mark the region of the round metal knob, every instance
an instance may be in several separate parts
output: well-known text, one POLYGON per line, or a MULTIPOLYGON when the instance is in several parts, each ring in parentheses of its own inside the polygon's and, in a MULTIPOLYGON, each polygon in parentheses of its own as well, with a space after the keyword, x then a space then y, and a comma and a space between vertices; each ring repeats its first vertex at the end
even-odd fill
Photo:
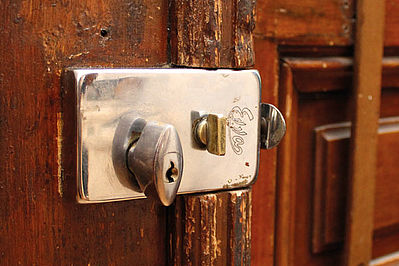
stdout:
POLYGON ((168 206, 173 203, 180 184, 183 170, 183 154, 181 144, 178 133, 172 125, 155 122, 148 122, 141 118, 138 118, 133 115, 127 115, 121 119, 118 126, 114 137, 113 148, 113 161, 115 170, 119 178, 124 180, 129 179, 132 184, 132 188, 139 192, 144 192, 146 196, 158 199, 163 205, 168 206))
POLYGON ((286 131, 286 124, 283 116, 279 110, 275 106, 265 103, 261 103, 261 136, 260 138, 261 148, 270 149, 278 145, 284 136, 286 131))

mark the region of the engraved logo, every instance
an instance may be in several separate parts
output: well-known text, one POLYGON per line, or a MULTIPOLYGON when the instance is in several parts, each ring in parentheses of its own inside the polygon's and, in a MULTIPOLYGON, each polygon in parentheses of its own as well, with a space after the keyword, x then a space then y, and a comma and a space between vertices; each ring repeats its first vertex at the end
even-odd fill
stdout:
POLYGON ((230 112, 227 119, 227 124, 230 142, 233 150, 237 155, 241 155, 243 151, 243 145, 245 145, 245 141, 244 138, 247 134, 245 127, 249 121, 253 121, 254 117, 252 113, 249 109, 245 107, 241 109, 239 106, 234 106, 230 112))

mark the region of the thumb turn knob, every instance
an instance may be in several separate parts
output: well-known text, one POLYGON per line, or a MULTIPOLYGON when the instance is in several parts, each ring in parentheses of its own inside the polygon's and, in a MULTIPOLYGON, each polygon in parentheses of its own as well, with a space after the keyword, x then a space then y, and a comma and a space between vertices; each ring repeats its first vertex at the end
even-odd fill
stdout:
POLYGON ((194 137, 199 144, 205 146, 208 151, 213 154, 221 156, 225 155, 226 151, 226 119, 223 115, 217 114, 209 114, 202 117, 195 121, 193 129, 194 129, 194 137))
POLYGON ((134 117, 134 115, 127 115, 121 119, 118 126, 114 137, 113 146, 113 159, 114 167, 119 178, 124 180, 129 179, 133 189, 139 192, 144 192, 147 197, 158 199, 163 205, 168 206, 173 203, 180 184, 183 170, 183 154, 181 144, 178 133, 172 125, 149 121, 148 122, 141 118, 134 117))

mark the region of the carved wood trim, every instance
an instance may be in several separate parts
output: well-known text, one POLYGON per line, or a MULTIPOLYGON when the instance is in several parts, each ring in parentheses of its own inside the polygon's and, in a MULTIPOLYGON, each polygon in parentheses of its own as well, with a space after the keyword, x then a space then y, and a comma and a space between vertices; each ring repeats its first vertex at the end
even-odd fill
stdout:
POLYGON ((276 223, 276 245, 275 260, 277 265, 291 265, 293 256, 292 253, 294 249, 294 243, 293 239, 294 235, 295 205, 295 178, 291 178, 296 174, 296 132, 297 110, 297 91, 294 89, 292 67, 288 63, 282 63, 280 71, 280 77, 279 106, 282 113, 286 120, 288 130, 285 136, 279 146, 277 158, 278 165, 277 170, 276 192, 277 196, 276 205, 277 212, 276 223))
MULTIPOLYGON (((344 57, 332 57, 310 58, 288 58, 283 59, 290 64, 289 65, 293 74, 293 81, 296 91, 303 93, 326 92, 342 90, 349 90, 352 88, 347 84, 352 84, 353 70, 352 64, 354 60, 344 57)), ((399 57, 387 57, 383 59, 382 82, 382 87, 387 88, 399 88, 399 74, 397 76, 399 64, 399 57)))
POLYGON ((334 248, 337 241, 342 241, 343 235, 345 217, 341 217, 342 211, 345 207, 346 193, 342 193, 336 194, 336 187, 342 188, 347 179, 348 159, 350 131, 350 122, 330 125, 322 126, 315 129, 315 145, 314 168, 315 176, 314 181, 313 204, 312 249, 314 253, 318 253, 330 248, 334 248), (331 157, 335 159, 338 154, 339 162, 331 160, 331 157), (341 162, 343 165, 336 165, 341 162))
MULTIPOLYGON (((341 244, 344 236, 345 205, 346 195, 339 191, 345 191, 347 184, 347 170, 349 162, 349 142, 351 125, 348 121, 344 123, 334 124, 319 127, 315 128, 314 187, 313 216, 313 225, 312 248, 314 253, 318 253, 324 251, 334 248, 341 244)), ((375 219, 374 230, 379 231, 399 225, 399 216, 393 209, 391 214, 381 211, 387 203, 385 199, 381 197, 388 187, 385 184, 386 180, 391 178, 393 169, 388 160, 378 160, 376 199, 376 206, 380 210, 374 213, 375 219)), ((378 149, 379 158, 382 158, 387 147, 391 147, 394 151, 399 146, 398 141, 393 141, 399 137, 399 117, 393 117, 389 118, 384 118, 379 120, 379 147, 385 150, 378 149)), ((396 202, 398 197, 392 196, 391 200, 396 202)))
MULTIPOLYGON (((296 177, 297 151, 296 147, 297 139, 297 119, 299 95, 305 96, 310 93, 317 95, 330 92, 350 90, 352 70, 352 60, 341 57, 332 57, 328 58, 284 58, 281 64, 280 70, 279 93, 279 107, 286 119, 287 125, 287 131, 286 135, 278 149, 277 179, 276 232, 275 253, 276 265, 295 265, 294 261, 295 243, 295 212, 297 211, 295 199, 295 194, 299 186, 296 182, 296 177)), ((399 58, 395 57, 383 58, 382 83, 382 87, 392 90, 399 88, 399 76, 397 75, 399 67, 399 58)), ((318 252, 335 247, 334 244, 330 246, 317 245, 319 240, 317 235, 316 240, 315 247, 309 246, 312 251, 318 252)), ((321 228, 311 230, 323 230, 321 228)), ((309 235, 309 239, 312 239, 312 235, 309 235)), ((319 218, 315 217, 316 223, 319 218)))
POLYGON ((169 265, 250 265, 251 213, 251 189, 240 190, 208 194, 179 196, 169 212, 168 224, 169 236, 169 265))

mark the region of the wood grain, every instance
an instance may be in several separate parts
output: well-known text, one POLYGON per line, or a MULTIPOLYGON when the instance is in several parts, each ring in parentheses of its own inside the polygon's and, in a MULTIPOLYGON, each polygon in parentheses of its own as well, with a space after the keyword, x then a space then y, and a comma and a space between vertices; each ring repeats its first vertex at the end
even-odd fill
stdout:
POLYGON ((375 183, 377 162, 378 124, 380 105, 382 62, 384 42, 385 1, 362 0, 357 2, 356 11, 357 16, 355 45, 353 94, 351 143, 347 197, 347 210, 345 232, 345 242, 344 265, 352 266, 367 265, 372 257, 372 249, 374 221, 375 183))
MULTIPOLYGON (((346 53, 351 51, 350 46, 354 44, 355 36, 355 26, 356 20, 354 0, 344 0, 340 1, 330 0, 319 1, 315 0, 307 0, 298 2, 294 0, 264 0, 257 3, 257 26, 255 30, 256 35, 276 41, 282 46, 297 47, 294 53, 299 54, 306 52, 316 54, 327 54, 332 55, 341 49, 346 53)), ((397 15, 399 11, 399 0, 385 1, 386 14, 385 18, 386 22, 384 44, 387 47, 397 47, 399 44, 399 19, 397 15)), ((397 55, 397 48, 394 53, 393 55, 397 55)))
MULTIPOLYGON (((293 75, 292 79, 296 90, 301 93, 334 92, 345 90, 351 90, 352 86, 350 85, 353 81, 353 59, 346 57, 320 57, 316 58, 298 57, 284 57, 288 61, 293 75)), ((397 74, 397 70, 399 66, 399 57, 385 57, 382 61, 382 87, 387 88, 395 88, 399 87, 399 77, 397 74)))
POLYGON ((211 194, 179 196, 169 212, 169 220, 168 227, 170 236, 169 239, 169 265, 250 265, 251 241, 251 193, 250 189, 244 189, 235 191, 223 192, 211 194))
POLYGON ((313 213, 312 236, 312 252, 319 253, 328 249, 332 249, 336 248, 337 242, 342 241, 344 234, 344 228, 345 212, 341 211, 345 209, 346 193, 341 193, 346 189, 349 158, 348 154, 349 150, 350 128, 349 123, 336 124, 321 126, 315 129, 314 181, 313 213))
POLYGON ((254 65, 254 53, 252 32, 255 26, 255 0, 238 0, 230 1, 212 0, 208 1, 202 0, 197 1, 191 0, 178 0, 176 1, 171 1, 170 12, 170 36, 171 62, 176 65, 181 66, 211 68, 246 68, 254 65))
POLYGON ((353 44, 354 8, 353 1, 347 0, 341 1, 327 0, 323 1, 311 0, 300 1, 290 0, 280 0, 276 1, 270 0, 265 1, 260 1, 257 8, 257 23, 256 34, 276 40, 280 45, 323 46, 341 46, 353 44))
MULTIPOLYGON (((389 47, 395 47, 399 46, 399 32, 398 27, 399 23, 399 19, 397 15, 399 11, 399 1, 397 0, 391 1, 393 0, 386 0, 385 3, 385 23, 384 42, 384 46, 389 47)), ((395 54, 397 55, 398 53, 396 50, 395 54)))
MULTIPOLYGON (((314 164, 315 170, 313 212, 313 238, 312 242, 313 252, 319 253, 328 249, 337 248, 337 245, 342 243, 344 237, 345 203, 346 195, 341 192, 346 190, 348 180, 347 173, 349 153, 350 123, 341 123, 337 124, 325 125, 315 129, 315 160, 314 164)), ((392 232, 394 227, 399 227, 399 186, 397 183, 397 168, 396 157, 392 156, 399 147, 399 117, 392 117, 390 118, 384 118, 379 120, 376 185, 374 221, 374 230, 377 235, 381 232, 385 231, 392 232)))
MULTIPOLYGON (((295 58, 286 58, 281 64, 279 94, 279 105, 283 114, 287 117, 287 134, 278 151, 277 180, 277 194, 276 247, 275 264, 280 265, 340 265, 342 253, 342 246, 327 250, 317 254, 312 253, 313 195, 314 161, 315 155, 314 128, 331 123, 338 123, 350 120, 351 110, 349 102, 351 90, 351 79, 342 80, 342 73, 352 68, 350 64, 344 64, 340 67, 333 67, 329 74, 321 73, 330 79, 326 90, 320 87, 317 78, 318 72, 325 72, 324 64, 328 65, 332 58, 323 63, 323 58, 316 66, 305 62, 321 59, 295 58), (303 75, 307 77, 302 83, 297 83, 303 75), (334 83, 334 72, 338 76, 334 83), (306 89, 299 90, 297 84, 306 89), (310 79, 311 74, 316 79, 310 79), (285 143, 289 138, 291 142, 285 143), (293 120, 292 115, 297 115, 293 120)), ((385 58, 383 65, 384 78, 382 94, 381 117, 398 116, 399 93, 396 77, 398 68, 394 67, 399 61, 394 58, 385 58)), ((373 249, 373 257, 386 255, 397 250, 399 246, 399 230, 395 227, 389 227, 382 231, 378 230, 374 232, 373 249)), ((386 180, 390 185, 378 183, 376 191, 385 195, 395 192, 395 188, 389 180, 396 180, 396 174, 386 180)), ((396 151, 388 152, 386 156, 397 158, 396 151)), ((344 60, 335 60, 335 62, 347 62, 344 60)), ((395 209, 387 207, 386 211, 395 209)), ((345 213, 341 208, 340 213, 345 213)))
MULTIPOLYGON (((175 265, 249 265, 251 260, 251 189, 202 195, 188 195, 178 197, 174 206, 168 213, 169 218, 168 229, 169 234, 168 263, 175 265)), ((255 0, 247 0, 224 1, 216 0, 206 1, 178 0, 170 2, 169 12, 169 22, 170 30, 169 37, 170 59, 172 64, 177 66, 211 68, 246 68, 254 65, 254 47, 252 34, 255 24, 255 0)))
MULTIPOLYGON (((251 263, 254 265, 274 265, 275 222, 276 178, 276 174, 275 167, 277 163, 277 149, 265 150, 260 150, 259 170, 257 180, 252 189, 252 218, 251 263)), ((278 80, 279 64, 277 59, 278 53, 276 43, 265 39, 260 39, 255 37, 255 42, 256 62, 255 67, 259 72, 262 82, 262 102, 266 102, 278 106, 278 80)))
POLYGON ((158 265, 165 263, 165 226, 166 214, 165 209, 146 200, 88 205, 79 205, 66 196, 69 182, 74 182, 75 176, 68 175, 71 170, 61 166, 61 149, 68 149, 62 155, 63 159, 73 160, 75 156, 72 146, 66 147, 68 140, 63 134, 66 128, 61 107, 61 72, 64 67, 130 67, 163 65, 167 63, 167 34, 165 30, 167 19, 167 1, 148 0, 136 1, 31 1, 2 1, 0 8, 0 30, 2 37, 0 44, 0 152, 1 156, 0 197, 0 265, 57 265, 61 264, 90 265, 108 264, 127 265, 140 258, 139 264, 158 265), (150 246, 158 251, 153 253, 150 246))
POLYGON ((279 84, 279 104, 281 112, 285 118, 288 130, 284 138, 279 145, 277 159, 278 163, 277 174, 277 184, 276 191, 277 195, 276 206, 276 211, 277 215, 276 220, 275 245, 275 261, 276 265, 292 265, 294 256, 293 252, 295 247, 293 236, 295 231, 294 225, 295 217, 295 202, 296 192, 295 188, 296 184, 294 179, 290 177, 296 174, 296 151, 295 153, 297 128, 296 122, 298 114, 298 101, 297 103, 298 94, 293 85, 291 67, 287 64, 283 62, 280 69, 281 78, 279 84))

